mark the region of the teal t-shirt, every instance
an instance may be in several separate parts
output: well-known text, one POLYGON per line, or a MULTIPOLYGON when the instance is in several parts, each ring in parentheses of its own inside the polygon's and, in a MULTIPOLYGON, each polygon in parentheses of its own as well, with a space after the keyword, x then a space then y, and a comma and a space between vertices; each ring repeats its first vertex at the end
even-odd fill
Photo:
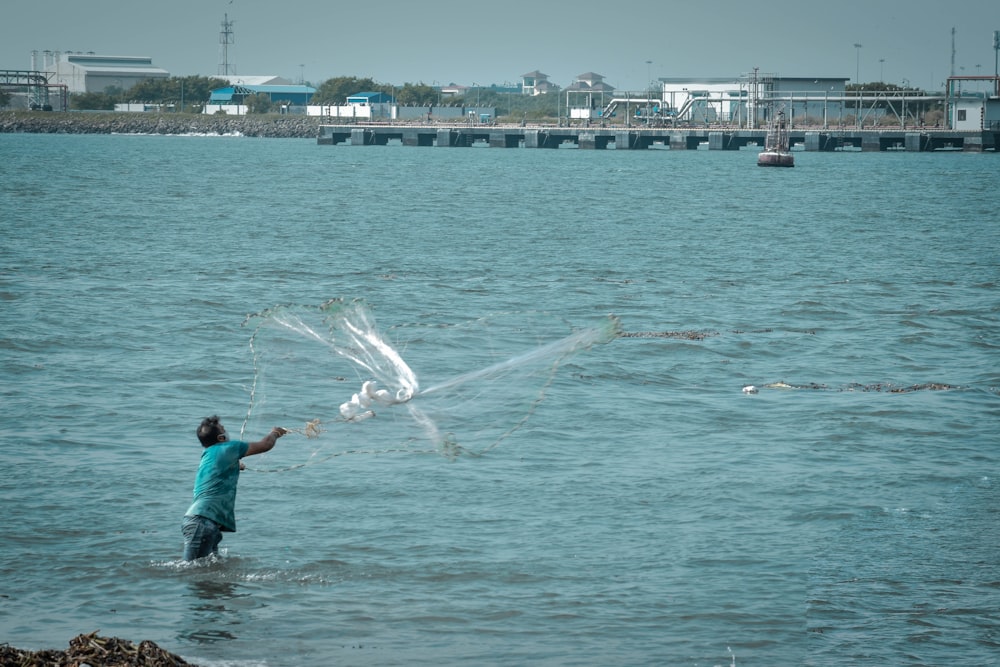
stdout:
POLYGON ((234 508, 239 474, 239 462, 248 450, 249 446, 247 442, 235 440, 212 445, 203 451, 195 482, 193 494, 194 498, 193 502, 186 512, 187 516, 199 515, 218 523, 223 531, 236 532, 234 508))

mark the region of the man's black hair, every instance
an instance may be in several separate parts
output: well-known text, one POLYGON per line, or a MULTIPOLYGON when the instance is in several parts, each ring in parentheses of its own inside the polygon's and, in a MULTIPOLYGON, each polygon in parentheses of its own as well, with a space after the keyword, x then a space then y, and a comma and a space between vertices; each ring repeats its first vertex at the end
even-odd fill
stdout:
POLYGON ((197 431, 197 436, 203 446, 207 448, 219 442, 219 437, 224 431, 223 427, 219 424, 219 416, 212 416, 204 418, 197 431))

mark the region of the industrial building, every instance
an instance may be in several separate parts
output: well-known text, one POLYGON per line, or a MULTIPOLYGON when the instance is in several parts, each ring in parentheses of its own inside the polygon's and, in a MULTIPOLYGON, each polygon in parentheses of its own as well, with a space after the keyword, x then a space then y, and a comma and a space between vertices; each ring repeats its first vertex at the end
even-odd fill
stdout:
POLYGON ((567 88, 566 99, 570 119, 586 119, 607 118, 621 111, 643 123, 667 123, 722 124, 743 127, 754 127, 766 122, 770 113, 782 110, 792 123, 802 118, 817 119, 824 123, 844 115, 847 77, 785 77, 755 72, 739 77, 665 77, 658 80, 658 91, 609 95, 605 92, 587 97, 586 104, 580 104, 579 92, 567 88))
POLYGON ((169 78, 169 72, 153 65, 150 57, 112 56, 70 51, 63 52, 46 50, 31 52, 31 70, 0 70, 0 87, 11 94, 10 107, 67 111, 69 94, 102 93, 110 90, 125 91, 144 80, 169 78))
POLYGON ((691 122, 706 123, 722 123, 751 126, 768 120, 767 115, 770 109, 780 106, 792 123, 797 118, 809 117, 821 119, 842 115, 844 94, 848 77, 790 77, 754 72, 739 78, 661 78, 662 99, 676 116, 691 122))
POLYGON ((150 57, 101 55, 90 52, 33 51, 32 56, 32 70, 44 73, 51 84, 65 85, 70 93, 103 93, 110 89, 124 91, 147 79, 165 79, 171 77, 167 70, 154 66, 150 57))

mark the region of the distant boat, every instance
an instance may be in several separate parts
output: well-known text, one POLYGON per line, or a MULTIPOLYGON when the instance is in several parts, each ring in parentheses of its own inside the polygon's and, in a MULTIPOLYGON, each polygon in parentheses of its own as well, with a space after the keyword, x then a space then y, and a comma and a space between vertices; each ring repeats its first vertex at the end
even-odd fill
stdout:
POLYGON ((779 111, 773 118, 769 124, 765 140, 765 147, 758 157, 758 166, 788 167, 794 167, 794 157, 789 150, 789 139, 788 130, 783 111, 779 111))

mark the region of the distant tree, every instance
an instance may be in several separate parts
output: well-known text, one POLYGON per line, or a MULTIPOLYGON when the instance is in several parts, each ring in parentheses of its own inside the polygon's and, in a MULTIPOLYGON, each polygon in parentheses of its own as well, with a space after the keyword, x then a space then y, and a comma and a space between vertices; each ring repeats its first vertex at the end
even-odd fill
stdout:
POLYGON ((438 104, 440 93, 437 89, 422 83, 417 84, 405 83, 395 96, 399 105, 408 105, 421 106, 438 104))
POLYGON ((368 78, 346 77, 336 77, 325 81, 318 86, 316 92, 312 97, 311 104, 316 105, 345 105, 347 97, 362 92, 383 90, 384 86, 368 78))
POLYGON ((172 103, 180 107, 190 108, 191 105, 201 106, 208 101, 212 90, 229 86, 228 82, 224 79, 199 76, 189 76, 185 77, 172 77, 164 79, 147 79, 138 83, 127 92, 128 97, 134 100, 159 104, 172 103))
POLYGON ((248 114, 265 114, 271 111, 274 106, 268 94, 256 93, 245 98, 244 103, 246 105, 248 114))
POLYGON ((863 108, 882 109, 884 115, 890 118, 889 122, 902 117, 904 113, 903 102, 905 97, 905 113, 907 117, 925 117, 928 112, 940 104, 925 100, 926 93, 921 89, 883 82, 869 82, 858 84, 849 84, 844 87, 849 96, 855 92, 859 93, 859 99, 853 101, 849 99, 846 104, 847 108, 861 109, 858 113, 864 113, 863 108), (868 101, 864 102, 860 100, 861 95, 868 96, 868 101), (872 100, 873 94, 877 99, 872 100))
POLYGON ((488 93, 484 90, 482 98, 484 104, 496 107, 498 116, 507 117, 508 121, 532 120, 539 121, 554 120, 557 116, 559 107, 563 100, 559 93, 547 94, 534 96, 509 93, 488 93))
POLYGON ((945 122, 945 113, 939 104, 922 115, 922 123, 925 125, 943 125, 945 122))
POLYGON ((70 96, 69 101, 70 108, 76 110, 113 110, 117 96, 104 92, 94 92, 92 93, 75 93, 70 96))
POLYGON ((165 97, 170 96, 171 79, 146 79, 135 84, 128 92, 130 99, 151 103, 159 103, 164 101, 165 97))
POLYGON ((0 89, 0 108, 6 107, 10 103, 11 95, 7 91, 0 89))
POLYGON ((855 91, 859 90, 874 91, 904 91, 923 92, 919 89, 912 87, 900 86, 896 84, 884 82, 869 82, 865 83, 852 83, 845 86, 845 91, 855 91))

